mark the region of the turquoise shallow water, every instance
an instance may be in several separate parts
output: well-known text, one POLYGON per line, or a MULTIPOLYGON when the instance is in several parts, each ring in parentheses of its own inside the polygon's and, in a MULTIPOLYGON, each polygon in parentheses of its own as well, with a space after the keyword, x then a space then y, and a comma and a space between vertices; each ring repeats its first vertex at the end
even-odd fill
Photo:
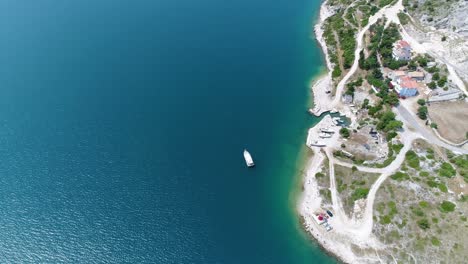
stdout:
POLYGON ((307 128, 317 121, 306 114, 309 92, 307 84, 322 68, 320 51, 311 36, 313 24, 320 2, 308 0, 288 1, 245 0, 224 2, 211 0, 144 0, 18 1, 0 1, 0 31, 4 37, 0 44, 0 239, 0 262, 33 263, 43 262, 120 263, 333 263, 301 229, 295 210, 297 194, 300 187, 301 152, 307 128), (252 152, 258 166, 254 169, 247 170, 241 155, 245 146, 252 152))

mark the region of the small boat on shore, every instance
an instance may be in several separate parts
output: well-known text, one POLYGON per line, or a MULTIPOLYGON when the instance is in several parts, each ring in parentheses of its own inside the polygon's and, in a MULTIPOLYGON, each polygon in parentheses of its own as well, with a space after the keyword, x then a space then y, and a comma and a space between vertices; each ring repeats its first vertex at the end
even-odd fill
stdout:
POLYGON ((333 117, 333 119, 332 119, 334 124, 337 125, 344 123, 343 122, 340 117, 333 117))
POLYGON ((336 133, 334 131, 329 129, 330 128, 321 128, 320 131, 324 133, 329 133, 331 134, 336 133))
POLYGON ((324 147, 327 145, 325 144, 324 143, 317 140, 315 140, 311 142, 308 146, 311 147, 324 147))
POLYGON ((255 165, 253 161, 252 157, 249 152, 248 152, 245 148, 243 153, 246 164, 249 167, 254 167, 255 165))

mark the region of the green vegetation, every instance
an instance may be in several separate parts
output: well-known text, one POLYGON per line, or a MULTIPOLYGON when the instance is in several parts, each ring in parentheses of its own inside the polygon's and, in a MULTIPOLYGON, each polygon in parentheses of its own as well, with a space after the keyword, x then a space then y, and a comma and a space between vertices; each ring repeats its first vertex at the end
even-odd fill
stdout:
POLYGON ((340 193, 347 189, 348 185, 344 183, 343 183, 342 179, 337 179, 337 191, 340 193))
POLYGON ((418 99, 417 102, 420 106, 424 106, 426 103, 427 102, 423 99, 418 99))
POLYGON ((462 177, 464 178, 465 182, 468 182, 468 155, 461 155, 459 156, 450 158, 450 162, 451 162, 455 165, 457 170, 462 177))
POLYGON ((345 138, 349 138, 350 137, 350 133, 349 129, 345 128, 341 128, 339 131, 340 135, 345 138))
POLYGON ((450 163, 444 162, 441 166, 439 170, 438 169, 438 174, 443 177, 451 178, 455 176, 456 172, 452 165, 450 163))
POLYGON ((436 237, 432 237, 431 240, 432 245, 436 246, 440 246, 441 243, 436 237))
POLYGON ((335 66, 332 72, 332 78, 334 79, 341 76, 342 72, 339 66, 340 65, 335 65, 335 66))
POLYGON ((440 206, 440 211, 445 213, 452 212, 455 210, 456 205, 454 203, 447 201, 443 201, 440 206))
POLYGON ((336 14, 327 19, 324 25, 324 33, 323 37, 329 48, 329 52, 330 61, 335 65, 331 75, 334 79, 341 77, 343 69, 349 69, 354 61, 354 53, 356 46, 355 37, 356 31, 353 26, 346 23, 343 17, 347 17, 349 21, 357 24, 352 15, 353 9, 350 9, 345 15, 343 10, 338 11, 336 14), (341 59, 338 57, 340 53, 338 51, 342 51, 341 59))
POLYGON ((429 207, 429 203, 426 201, 421 201, 420 200, 419 205, 421 208, 425 208, 429 207))
POLYGON ((421 217, 425 216, 425 215, 421 208, 413 208, 412 210, 413 214, 415 214, 417 216, 421 217))
POLYGON ((422 177, 428 177, 429 176, 429 172, 425 171, 422 171, 418 174, 422 177))
POLYGON ((420 119, 425 120, 427 119, 428 110, 426 106, 420 106, 418 109, 417 114, 420 119))
POLYGON ((448 189, 446 185, 442 183, 441 183, 437 185, 439 186, 438 187, 441 192, 447 193, 448 191, 448 189))
POLYGON ((399 153, 404 146, 403 144, 393 144, 392 143, 391 148, 397 155, 399 153))
POLYGON ((433 180, 428 180, 427 183, 429 187, 433 188, 438 187, 438 183, 433 180))
POLYGON ((352 68, 351 67, 354 61, 355 55, 354 57, 354 52, 356 48, 355 36, 356 32, 354 29, 341 29, 338 33, 341 49, 343 52, 343 59, 344 57, 343 67, 346 69, 352 68))
POLYGON ((428 220, 424 218, 425 219, 421 219, 417 221, 418 226, 422 229, 425 230, 430 228, 430 225, 428 220))
POLYGON ((317 178, 321 178, 325 177, 325 174, 319 172, 315 174, 316 179, 317 178))
POLYGON ((443 76, 437 81, 437 85, 440 87, 444 87, 447 82, 447 76, 443 76))
POLYGON ((347 89, 345 93, 346 94, 353 96, 354 96, 355 88, 361 86, 363 82, 363 80, 360 76, 356 81, 352 82, 351 82, 346 85, 347 89))
POLYGON ((440 70, 438 67, 434 66, 431 67, 426 69, 429 73, 438 73, 440 70))
POLYGON ((417 155, 414 151, 410 150, 405 154, 407 165, 415 169, 419 169, 420 165, 419 163, 419 159, 417 155))
POLYGON ((404 25, 408 24, 410 20, 409 16, 406 14, 402 12, 401 12, 397 14, 399 19, 400 19, 401 24, 404 25))
POLYGON ((395 119, 396 115, 396 114, 391 111, 386 111, 380 115, 379 121, 376 127, 377 129, 382 130, 386 132, 394 131, 399 129, 402 128, 403 124, 402 122, 395 119))
POLYGON ((396 172, 396 173, 390 176, 393 180, 399 181, 408 180, 409 178, 408 174, 400 172, 396 172))
POLYGON ((394 1, 392 0, 379 0, 378 5, 378 6, 382 8, 383 7, 388 5, 394 1))
POLYGON ((351 198, 354 202, 355 201, 360 199, 367 198, 368 192, 369 194, 369 189, 367 188, 358 188, 352 193, 351 198))
POLYGON ((391 223, 391 219, 389 215, 385 215, 380 218, 380 223, 383 224, 389 224, 391 223))
POLYGON ((390 156, 389 154, 389 157, 381 164, 377 164, 376 167, 379 168, 383 168, 387 166, 392 162, 395 160, 395 156, 390 156))
MULTIPOLYGON (((390 210, 388 214, 381 217, 379 222, 382 224, 390 224, 393 218, 398 212, 396 207, 396 203, 393 201, 391 201, 388 203, 388 207, 390 210)), ((378 209, 381 214, 383 214, 385 209, 385 204, 383 203, 381 203, 378 209)))
POLYGON ((394 201, 390 201, 388 204, 388 205, 390 209, 390 214, 393 215, 397 214, 398 212, 397 213, 396 203, 394 201))
POLYGON ((326 198, 327 200, 331 201, 331 191, 328 189, 321 189, 319 192, 321 196, 326 198))
POLYGON ((367 71, 366 81, 373 86, 379 91, 376 95, 383 99, 378 105, 373 108, 369 108, 369 114, 372 116, 383 109, 383 104, 390 106, 396 105, 399 102, 398 97, 395 93, 389 91, 389 85, 388 87, 389 80, 384 80, 383 75, 380 69, 381 66, 377 58, 379 54, 382 59, 382 66, 396 69, 406 64, 406 62, 394 61, 392 57, 392 53, 393 43, 400 39, 400 35, 397 26, 394 24, 390 24, 389 28, 384 29, 384 20, 380 20, 378 23, 371 26, 370 30, 371 36, 370 45, 368 46, 369 52, 369 56, 365 59, 364 52, 360 52, 359 65, 360 68, 367 71))

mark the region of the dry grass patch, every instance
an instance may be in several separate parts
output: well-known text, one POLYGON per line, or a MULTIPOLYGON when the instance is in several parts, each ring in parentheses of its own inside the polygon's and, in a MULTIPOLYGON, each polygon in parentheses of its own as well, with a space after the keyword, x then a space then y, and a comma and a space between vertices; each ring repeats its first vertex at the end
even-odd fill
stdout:
POLYGON ((428 107, 429 113, 430 118, 436 123, 438 127, 438 131, 442 137, 455 143, 460 143, 467 139, 468 125, 468 104, 464 101, 457 101, 455 102, 447 102, 433 103, 428 107))

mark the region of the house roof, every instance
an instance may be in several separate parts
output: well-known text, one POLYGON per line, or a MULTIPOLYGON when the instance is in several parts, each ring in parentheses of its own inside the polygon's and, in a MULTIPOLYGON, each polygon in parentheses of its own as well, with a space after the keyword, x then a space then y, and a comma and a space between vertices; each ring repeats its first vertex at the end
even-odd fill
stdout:
POLYGON ((406 81, 413 81, 412 78, 406 75, 402 76, 401 75, 400 80, 401 82, 406 81))
POLYGON ((396 43, 399 43, 397 44, 404 48, 409 48, 411 47, 409 43, 407 41, 403 40, 400 40, 396 43))
POLYGON ((408 76, 414 78, 418 78, 418 77, 422 78, 426 75, 423 72, 419 71, 413 71, 415 72, 410 72, 409 71, 408 76))
POLYGON ((406 75, 405 71, 397 70, 399 71, 393 71, 394 76, 402 76, 406 75))
POLYGON ((405 49, 398 46, 396 46, 393 51, 394 55, 401 58, 410 57, 411 55, 411 53, 409 49, 405 49))
POLYGON ((401 57, 409 57, 411 54, 411 47, 408 42, 407 42, 403 40, 400 40, 394 43, 393 52, 396 56, 401 57))
POLYGON ((402 88, 411 89, 417 89, 419 86, 417 82, 413 80, 409 79, 411 80, 403 80, 400 84, 400 85, 402 88))

